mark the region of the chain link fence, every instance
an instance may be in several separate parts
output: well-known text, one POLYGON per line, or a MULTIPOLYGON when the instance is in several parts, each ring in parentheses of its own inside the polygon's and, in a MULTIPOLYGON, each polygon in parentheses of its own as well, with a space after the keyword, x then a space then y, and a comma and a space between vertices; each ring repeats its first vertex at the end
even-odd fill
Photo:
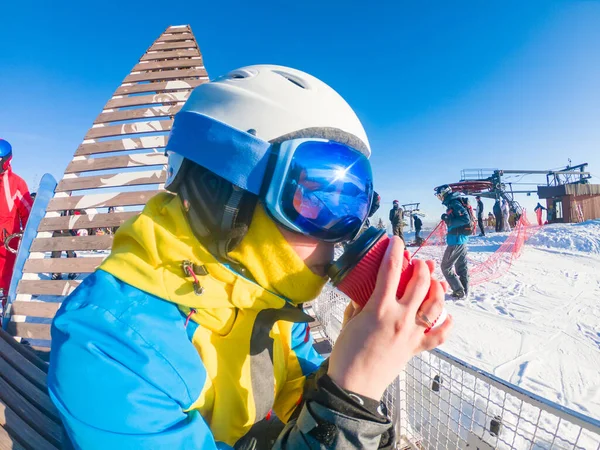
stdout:
MULTIPOLYGON (((527 450, 566 449, 581 450, 600 450, 600 421, 568 409, 509 383, 464 362, 440 350, 424 352, 410 361, 405 370, 387 389, 384 399, 396 429, 398 449, 438 450, 470 449, 477 450, 504 449, 527 450)), ((322 332, 331 343, 335 342, 341 329, 344 310, 348 302, 347 297, 329 286, 311 306, 322 327, 322 332)))

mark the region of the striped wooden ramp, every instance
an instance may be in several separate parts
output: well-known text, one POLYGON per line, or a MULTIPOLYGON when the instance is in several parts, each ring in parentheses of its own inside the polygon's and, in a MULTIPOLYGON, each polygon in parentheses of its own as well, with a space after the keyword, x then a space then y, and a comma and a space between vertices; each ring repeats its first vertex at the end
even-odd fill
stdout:
POLYGON ((18 285, 16 298, 9 312, 11 318, 6 330, 18 339, 26 339, 37 352, 47 356, 50 345, 50 323, 65 296, 75 288, 87 274, 93 272, 106 256, 112 245, 112 235, 71 236, 69 230, 90 229, 110 229, 137 215, 145 203, 164 187, 166 160, 164 150, 174 116, 196 86, 209 80, 198 45, 190 27, 186 25, 168 27, 142 56, 106 104, 83 139, 56 188, 33 242, 18 285), (88 213, 83 215, 61 216, 65 210, 82 210, 88 213), (79 254, 77 258, 66 258, 66 251, 72 250, 79 254), (62 251, 62 258, 51 258, 51 251, 62 251), (63 280, 50 280, 53 273, 63 274, 63 280), (80 274, 73 280, 67 279, 69 273, 80 274), (119 212, 108 213, 108 207, 116 207, 119 212))

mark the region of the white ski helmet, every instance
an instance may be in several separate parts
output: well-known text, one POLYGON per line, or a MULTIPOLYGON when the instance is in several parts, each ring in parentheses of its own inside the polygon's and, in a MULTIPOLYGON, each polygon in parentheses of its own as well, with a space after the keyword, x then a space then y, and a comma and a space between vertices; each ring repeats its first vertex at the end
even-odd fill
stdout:
MULTIPOLYGON (((195 88, 180 112, 191 112, 212 118, 240 131, 251 134, 266 142, 277 143, 296 138, 322 138, 342 143, 352 147, 369 157, 371 150, 364 128, 353 110, 339 94, 325 83, 306 73, 287 67, 271 65, 257 65, 241 68, 195 88)), ((194 153, 187 152, 185 157, 170 149, 167 143, 168 159, 166 189, 180 194, 186 206, 191 227, 196 235, 206 245, 213 247, 213 241, 220 241, 215 248, 209 248, 213 254, 226 259, 228 251, 237 245, 245 233, 257 198, 235 186, 231 189, 221 180, 211 180, 208 186, 207 174, 201 175, 190 163, 202 167, 202 151, 198 151, 198 160, 194 160, 194 153)), ((177 117, 171 135, 177 132, 177 117)), ((208 171, 218 177, 224 176, 215 171, 208 171)), ((194 133, 194 129, 187 129, 185 133, 194 133)), ((213 159, 219 155, 210 155, 213 159)))
MULTIPOLYGON (((371 150, 364 128, 353 110, 337 92, 320 80, 304 72, 287 67, 272 65, 254 65, 235 70, 208 83, 203 84, 194 89, 181 111, 191 111, 211 117, 239 130, 246 131, 253 130, 252 134, 266 141, 282 140, 289 135, 296 137, 322 137, 348 144, 370 157, 371 150)), ((165 186, 167 190, 177 174, 183 159, 175 153, 169 152, 169 162, 165 186)))

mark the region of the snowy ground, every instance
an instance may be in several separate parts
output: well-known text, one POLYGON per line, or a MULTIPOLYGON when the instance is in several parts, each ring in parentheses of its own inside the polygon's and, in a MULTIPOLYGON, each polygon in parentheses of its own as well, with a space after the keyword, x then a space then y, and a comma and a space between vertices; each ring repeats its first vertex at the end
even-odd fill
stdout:
MULTIPOLYGON (((539 395, 595 418, 600 418, 600 220, 578 224, 560 224, 545 226, 527 242, 523 253, 506 274, 494 281, 473 287, 469 300, 455 301, 447 300, 447 308, 455 320, 455 331, 442 349, 455 356, 539 395)), ((489 236, 472 238, 470 242, 470 259, 478 261, 485 260, 506 239, 507 233, 490 233, 489 236)), ((427 247, 420 252, 422 257, 429 256, 439 261, 442 249, 427 247)))

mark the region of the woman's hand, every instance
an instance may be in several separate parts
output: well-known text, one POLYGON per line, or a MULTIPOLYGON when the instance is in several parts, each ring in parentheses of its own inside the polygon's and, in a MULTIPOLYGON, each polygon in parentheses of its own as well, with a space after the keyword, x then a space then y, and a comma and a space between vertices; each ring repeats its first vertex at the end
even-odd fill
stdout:
POLYGON ((446 286, 440 282, 431 278, 433 263, 413 259, 414 271, 401 300, 395 297, 402 269, 404 245, 400 238, 394 236, 389 245, 379 270, 375 289, 371 298, 362 311, 357 311, 354 306, 347 308, 344 315, 344 326, 334 346, 330 359, 328 374, 340 387, 374 399, 380 399, 386 388, 402 370, 411 358, 422 351, 432 349, 442 344, 446 339, 453 323, 450 314, 442 325, 424 333, 429 326, 419 317, 423 314, 432 321, 438 318, 443 309, 446 286))

